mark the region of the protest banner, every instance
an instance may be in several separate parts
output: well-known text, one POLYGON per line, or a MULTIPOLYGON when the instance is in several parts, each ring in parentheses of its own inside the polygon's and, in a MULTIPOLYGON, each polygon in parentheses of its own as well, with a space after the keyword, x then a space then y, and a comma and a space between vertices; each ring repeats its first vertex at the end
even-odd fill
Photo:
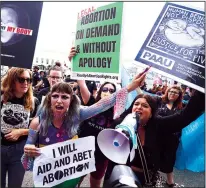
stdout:
POLYGON ((97 8, 93 13, 88 14, 77 21, 77 26, 75 38, 75 46, 77 51, 77 55, 73 58, 71 78, 73 79, 100 80, 105 80, 116 81, 120 80, 120 48, 121 36, 122 20, 123 2, 118 2, 97 8))
POLYGON ((93 135, 88 137, 80 138, 75 140, 71 140, 54 144, 40 148, 41 155, 34 160, 33 177, 35 187, 51 187, 59 184, 68 180, 71 180, 80 177, 96 170, 95 165, 94 150, 95 152, 95 139, 93 135))
POLYGON ((36 43, 41 15, 42 10, 43 2, 13 2, 6 1, 1 3, 1 64, 7 66, 26 68, 31 69, 33 60, 36 43))
POLYGON ((156 21, 152 29, 141 48, 135 59, 137 61, 144 64, 152 66, 154 71, 188 86, 198 90, 204 93, 205 81, 205 44, 204 39, 205 31, 204 33, 205 21, 205 13, 202 11, 187 7, 171 3, 166 3, 164 7, 156 21))
POLYGON ((175 167, 179 170, 187 170, 185 169, 195 172, 205 172, 205 113, 201 114, 196 120, 192 122, 182 130, 182 134, 178 148, 176 154, 176 158, 175 167))

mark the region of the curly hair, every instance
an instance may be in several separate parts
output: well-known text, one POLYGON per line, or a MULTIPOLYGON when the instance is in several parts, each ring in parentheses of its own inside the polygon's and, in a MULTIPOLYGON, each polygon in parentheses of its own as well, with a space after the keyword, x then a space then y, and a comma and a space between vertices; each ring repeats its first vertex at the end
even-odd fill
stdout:
POLYGON ((174 85, 170 87, 166 90, 166 91, 164 95, 163 94, 162 99, 164 103, 168 103, 169 102, 168 95, 168 94, 171 89, 175 89, 179 91, 179 95, 177 99, 174 103, 173 105, 175 105, 173 106, 179 109, 182 109, 183 105, 182 107, 182 101, 183 95, 181 87, 177 86, 178 85, 174 85))
MULTIPOLYGON (((14 67, 10 69, 9 69, 8 73, 2 78, 1 89, 1 90, 3 93, 3 102, 6 102, 11 99, 15 97, 15 92, 14 87, 15 89, 15 83, 17 79, 22 73, 26 71, 29 73, 31 79, 32 77, 32 75, 30 70, 22 68, 18 68, 14 67)), ((31 83, 27 91, 24 96, 24 106, 25 110, 33 111, 34 109, 34 99, 33 94, 32 85, 31 83)))
POLYGON ((56 83, 52 88, 52 89, 47 95, 43 103, 39 109, 37 113, 37 116, 40 116, 40 133, 45 136, 47 134, 49 125, 52 125, 53 115, 53 113, 51 109, 51 97, 52 93, 57 92, 66 93, 71 95, 71 102, 69 108, 69 109, 65 114, 63 125, 67 132, 69 137, 71 138, 77 134, 79 127, 79 117, 80 101, 78 97, 74 94, 73 95, 73 91, 69 84, 64 82, 59 82, 61 83, 56 83))

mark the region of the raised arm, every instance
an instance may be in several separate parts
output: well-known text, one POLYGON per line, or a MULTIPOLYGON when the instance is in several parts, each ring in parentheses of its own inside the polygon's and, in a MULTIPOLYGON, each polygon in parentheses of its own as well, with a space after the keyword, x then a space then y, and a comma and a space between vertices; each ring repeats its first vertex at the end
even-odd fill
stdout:
POLYGON ((37 117, 33 119, 30 125, 29 132, 25 147, 24 148, 24 153, 21 159, 21 161, 25 170, 30 171, 34 170, 33 169, 33 167, 34 157, 40 155, 39 150, 39 149, 35 147, 36 142, 38 137, 39 117, 37 117))
POLYGON ((122 107, 117 109, 120 114, 121 110, 123 112, 126 105, 127 98, 128 92, 127 88, 124 88, 122 89, 108 97, 106 97, 102 99, 93 105, 89 106, 90 107, 84 106, 83 105, 80 109, 80 120, 82 121, 86 119, 90 118, 98 114, 107 110, 115 105, 115 103, 121 103, 121 105, 118 105, 122 107))
POLYGON ((180 112, 170 116, 160 117, 159 115, 156 120, 157 120, 157 122, 158 128, 165 132, 178 132, 188 125, 198 117, 205 109, 205 95, 199 92, 196 92, 191 98, 189 102, 185 108, 180 112))
MULTIPOLYGON (((88 89, 87 84, 86 86, 85 80, 77 80, 78 84, 80 88, 80 91, 82 99, 85 105, 87 104, 90 98, 90 94, 91 95, 89 90, 88 89)), ((76 55, 76 52, 75 47, 72 47, 69 54, 68 58, 71 63, 72 58, 76 55)))
MULTIPOLYGON (((123 112, 126 105, 127 94, 135 89, 140 86, 145 79, 146 74, 149 69, 146 69, 148 70, 141 73, 134 77, 133 81, 127 87, 122 89, 109 97, 105 98, 101 100, 97 103, 89 107, 81 107, 80 112, 80 121, 82 121, 98 114, 109 109, 115 105, 115 110, 114 118, 119 117, 119 115, 123 112), (116 100, 117 101, 116 106, 115 104, 116 100), (121 96, 122 100, 121 98, 117 96, 121 96)), ((72 47, 70 51, 69 57, 68 58, 70 62, 72 59, 76 54, 76 52, 75 47, 72 47)), ((86 102, 88 102, 90 96, 86 90, 85 88, 84 91, 82 98, 84 97, 83 101, 86 102)), ((80 88, 81 93, 82 95, 82 92, 80 88)))
POLYGON ((85 105, 87 104, 90 98, 91 93, 90 92, 88 89, 87 85, 86 84, 85 80, 77 80, 78 84, 80 88, 80 91, 82 99, 85 105))
POLYGON ((134 90, 141 84, 144 79, 146 75, 146 73, 142 74, 140 74, 135 77, 134 78, 130 84, 125 88, 123 88, 117 92, 108 97, 106 97, 102 99, 93 105, 88 107, 81 107, 80 112, 80 121, 82 121, 98 114, 109 109, 110 108, 114 106, 114 119, 115 119, 121 115, 121 114, 124 110, 126 106, 128 92, 130 92, 134 90))

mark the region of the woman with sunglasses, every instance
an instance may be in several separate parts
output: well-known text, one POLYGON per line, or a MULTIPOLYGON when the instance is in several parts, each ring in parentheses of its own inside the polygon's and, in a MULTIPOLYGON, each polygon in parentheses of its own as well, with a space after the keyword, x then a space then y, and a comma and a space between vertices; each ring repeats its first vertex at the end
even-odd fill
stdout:
POLYGON ((25 171, 21 163, 21 156, 23 155, 24 145, 25 145, 29 129, 28 130, 30 119, 35 116, 39 103, 37 99, 33 97, 32 86, 32 75, 30 71, 26 69, 20 68, 11 68, 8 72, 4 77, 1 84, 1 89, 2 93, 1 100, 1 187, 4 188, 6 185, 6 175, 8 171, 8 187, 15 187, 20 188, 22 183, 25 171))
MULTIPOLYGON (((86 137, 90 135, 95 136, 95 140, 100 131, 106 128, 109 128, 113 121, 113 117, 114 107, 112 107, 107 110, 82 122, 83 125, 81 126, 80 131, 80 137, 86 137)), ((84 101, 84 105, 89 106, 96 103, 100 100, 110 96, 114 93, 116 92, 116 85, 110 82, 106 82, 102 84, 97 93, 96 99, 91 93, 90 93, 87 87, 85 82, 81 80, 78 81, 80 88, 81 95, 82 97, 82 101, 84 101)), ((99 148, 96 139, 95 142, 95 159, 96 171, 91 173, 90 174, 90 187, 100 187, 102 179, 105 173, 107 166, 108 162, 107 158, 103 155, 99 148)))
MULTIPOLYGON (((50 92, 46 97, 43 103, 38 112, 38 116, 32 120, 30 127, 29 134, 26 144, 24 148, 24 154, 22 160, 23 165, 26 170, 32 170, 34 157, 40 155, 38 148, 34 145, 38 143, 40 147, 68 140, 77 138, 78 134, 79 124, 85 120, 90 118, 102 112, 107 110, 113 106, 117 101, 117 110, 116 114, 118 115, 122 110, 121 105, 122 103, 126 102, 127 93, 133 90, 140 85, 143 79, 145 79, 145 74, 142 74, 135 77, 133 81, 127 87, 122 89, 116 93, 99 101, 95 104, 88 107, 84 107, 80 106, 78 97, 74 93, 71 87, 68 83, 61 82, 55 84, 52 88, 50 92)), ((75 187, 79 180, 78 178, 71 181, 70 180, 58 185, 57 187, 75 187)))
MULTIPOLYGON (((80 137, 84 137, 92 135, 93 136, 97 137, 99 133, 100 132, 104 129, 109 128, 113 122, 113 116, 114 108, 112 107, 107 110, 82 122, 83 125, 80 128, 80 137)), ((103 83, 99 89, 97 93, 96 99, 92 94, 91 94, 84 80, 78 80, 78 82, 82 99, 84 105, 89 106, 96 103, 100 100, 112 95, 112 94, 116 92, 116 86, 114 83, 108 82, 103 83)), ((93 188, 100 187, 102 179, 105 173, 108 164, 108 160, 100 150, 96 139, 95 140, 95 159, 96 171, 91 173, 90 174, 90 187, 93 188)), ((75 48, 73 47, 70 52, 69 57, 70 62, 71 60, 76 54, 75 48)), ((83 181, 83 177, 81 181, 83 181)), ((143 83, 142 81, 141 84, 143 83)))
MULTIPOLYGON (((158 172, 160 168, 161 162, 161 136, 174 133, 179 132, 197 118, 205 109, 205 97, 203 93, 196 92, 189 102, 187 106, 180 113, 176 113, 172 115, 164 117, 157 115, 158 104, 156 99, 153 96, 141 94, 136 97, 129 108, 114 122, 113 126, 120 125, 126 117, 128 117, 127 122, 133 127, 137 126, 136 134, 137 136, 137 149, 135 149, 135 155, 134 159, 130 162, 129 158, 127 164, 134 172, 139 180, 142 186, 163 187, 163 182, 161 177, 158 172), (131 112, 137 117, 135 122, 131 117, 131 112)), ((111 176, 113 169, 116 164, 114 162, 110 161, 108 165, 107 171, 105 175, 105 180, 109 180, 111 176)))

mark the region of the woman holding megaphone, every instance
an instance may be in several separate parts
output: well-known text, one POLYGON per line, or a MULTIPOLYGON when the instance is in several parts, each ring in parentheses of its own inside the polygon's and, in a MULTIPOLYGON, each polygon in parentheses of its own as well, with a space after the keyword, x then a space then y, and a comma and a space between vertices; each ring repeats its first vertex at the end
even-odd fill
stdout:
MULTIPOLYGON (((112 107, 107 110, 103 112, 84 121, 80 127, 79 137, 94 136, 95 136, 96 139, 100 131, 102 130, 110 127, 114 120, 113 118, 114 108, 112 107)), ((82 102, 85 106, 89 106, 92 105, 100 100, 110 96, 114 93, 116 92, 116 86, 114 83, 110 82, 106 82, 102 84, 97 93, 96 99, 95 97, 90 93, 85 82, 85 80, 77 80, 78 84, 79 85, 81 94, 82 102)), ((101 186, 101 182, 105 174, 106 168, 107 168, 108 160, 100 150, 96 141, 95 142, 95 161, 96 171, 90 173, 90 187, 93 188, 99 187, 101 186)), ((72 59, 76 54, 76 52, 75 47, 72 47, 70 51, 69 58, 70 62, 72 59)), ((144 77, 140 84, 144 83, 144 77)), ((83 180, 84 176, 83 178, 82 176, 82 182, 83 180)), ((119 108, 118 110, 122 109, 118 107, 119 108)), ((123 109, 121 110, 124 110, 124 106, 123 109)))
MULTIPOLYGON (((158 172, 161 163, 160 158, 160 146, 161 140, 160 136, 165 134, 179 132, 193 121, 204 111, 205 107, 205 99, 204 94, 196 91, 191 98, 188 104, 185 109, 180 112, 173 115, 163 117, 156 115, 157 107, 158 109, 157 102, 154 98, 149 95, 139 94, 134 100, 130 107, 114 122, 114 126, 121 125, 122 121, 132 113, 136 113, 138 117, 136 122, 134 123, 137 128, 137 143, 138 147, 135 150, 135 155, 134 159, 130 162, 129 158, 126 165, 130 167, 135 173, 142 185, 147 186, 161 186, 161 178, 158 172)), ((105 182, 109 180, 113 172, 114 167, 118 164, 113 163, 115 162, 110 161, 108 165, 107 171, 105 177, 105 182)))

